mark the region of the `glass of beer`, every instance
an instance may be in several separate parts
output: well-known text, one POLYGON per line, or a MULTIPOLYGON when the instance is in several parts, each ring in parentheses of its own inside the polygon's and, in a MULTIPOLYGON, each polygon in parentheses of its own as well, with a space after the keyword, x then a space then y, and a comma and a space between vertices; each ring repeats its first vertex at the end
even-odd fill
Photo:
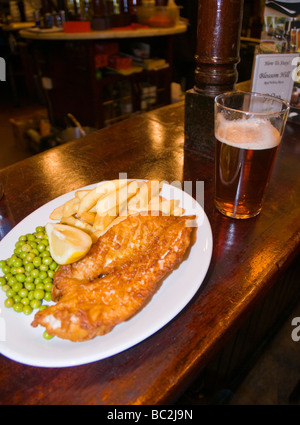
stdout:
POLYGON ((218 95, 215 100, 215 204, 217 209, 223 214, 230 217, 243 219, 253 217, 260 213, 262 205, 286 122, 289 110, 289 103, 273 96, 255 93, 241 92, 236 91, 218 95))

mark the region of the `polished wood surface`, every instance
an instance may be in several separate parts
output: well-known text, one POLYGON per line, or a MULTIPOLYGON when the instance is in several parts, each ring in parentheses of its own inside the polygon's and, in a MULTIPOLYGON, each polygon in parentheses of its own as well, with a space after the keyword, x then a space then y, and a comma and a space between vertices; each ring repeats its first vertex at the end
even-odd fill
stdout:
POLYGON ((184 149, 184 103, 177 103, 128 120, 97 132, 84 138, 44 152, 0 171, 0 177, 4 185, 5 196, 1 200, 2 229, 3 233, 37 208, 56 197, 74 189, 106 179, 118 178, 119 173, 127 173, 128 178, 152 178, 171 181, 204 181, 204 208, 212 227, 214 242, 212 261, 202 286, 184 310, 162 329, 144 341, 120 354, 87 365, 65 368, 38 368, 20 364, 0 355, 0 404, 102 404, 106 405, 129 404, 152 404, 173 403, 182 393, 206 364, 240 325, 245 317, 266 295, 291 262, 299 253, 300 217, 299 127, 288 124, 275 166, 269 189, 262 212, 258 217, 247 220, 233 220, 219 214, 213 204, 213 146, 204 152, 184 149))

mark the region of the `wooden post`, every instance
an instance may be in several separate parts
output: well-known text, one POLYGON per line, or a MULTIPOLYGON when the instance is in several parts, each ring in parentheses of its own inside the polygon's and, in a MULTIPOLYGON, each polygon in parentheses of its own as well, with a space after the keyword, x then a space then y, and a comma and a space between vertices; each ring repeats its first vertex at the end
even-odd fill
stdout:
POLYGON ((226 91, 234 90, 238 76, 236 67, 239 61, 240 39, 243 10, 243 0, 198 0, 197 49, 195 57, 196 64, 195 77, 195 87, 186 93, 185 104, 185 146, 189 148, 207 150, 210 155, 213 151, 214 139, 213 129, 214 125, 214 99, 216 95, 226 91))

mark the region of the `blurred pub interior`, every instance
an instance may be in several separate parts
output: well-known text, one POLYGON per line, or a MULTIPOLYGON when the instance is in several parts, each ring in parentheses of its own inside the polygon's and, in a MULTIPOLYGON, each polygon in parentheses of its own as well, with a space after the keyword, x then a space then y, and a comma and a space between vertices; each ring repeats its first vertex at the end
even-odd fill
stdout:
MULTIPOLYGON (((45 17, 51 15, 53 25, 62 25, 62 21, 56 24, 56 16, 63 10, 63 18, 72 22, 89 21, 98 29, 120 29, 137 23, 136 7, 142 4, 142 0, 75 0, 0 0, 0 56, 6 59, 6 81, 1 81, 0 103, 1 111, 1 143, 10 147, 3 149, 0 166, 4 166, 28 156, 49 148, 61 142, 60 132, 73 124, 66 115, 71 112, 88 131, 111 125, 130 116, 183 99, 185 91, 193 87, 194 79, 198 1, 175 0, 181 18, 187 25, 185 32, 164 37, 128 38, 109 40, 95 40, 91 43, 79 40, 55 41, 48 40, 44 41, 27 39, 20 36, 20 29, 35 25, 48 26, 45 17), (103 63, 103 52, 118 55, 123 53, 131 55, 136 49, 145 50, 151 61, 159 59, 158 68, 153 69, 145 69, 141 72, 129 73, 113 69, 111 63, 103 63), (6 161, 5 154, 6 150, 10 157, 6 161), (100 5, 102 17, 98 18, 100 5)), ((250 80, 255 45, 261 30, 262 11, 264 0, 245 0, 240 54, 241 58, 238 68, 238 81, 250 80)), ((157 5, 166 5, 169 0, 155 0, 157 5)), ((71 133, 66 140, 73 139, 71 133)))

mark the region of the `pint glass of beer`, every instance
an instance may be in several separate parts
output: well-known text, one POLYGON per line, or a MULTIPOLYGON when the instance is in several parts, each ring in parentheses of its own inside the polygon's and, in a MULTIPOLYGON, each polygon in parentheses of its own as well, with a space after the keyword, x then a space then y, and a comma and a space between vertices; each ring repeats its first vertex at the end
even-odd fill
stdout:
POLYGON ((223 214, 230 217, 243 219, 253 217, 260 213, 263 201, 284 129, 289 109, 289 104, 281 99, 272 96, 254 93, 240 92, 236 91, 222 94, 215 98, 215 206, 223 214))

